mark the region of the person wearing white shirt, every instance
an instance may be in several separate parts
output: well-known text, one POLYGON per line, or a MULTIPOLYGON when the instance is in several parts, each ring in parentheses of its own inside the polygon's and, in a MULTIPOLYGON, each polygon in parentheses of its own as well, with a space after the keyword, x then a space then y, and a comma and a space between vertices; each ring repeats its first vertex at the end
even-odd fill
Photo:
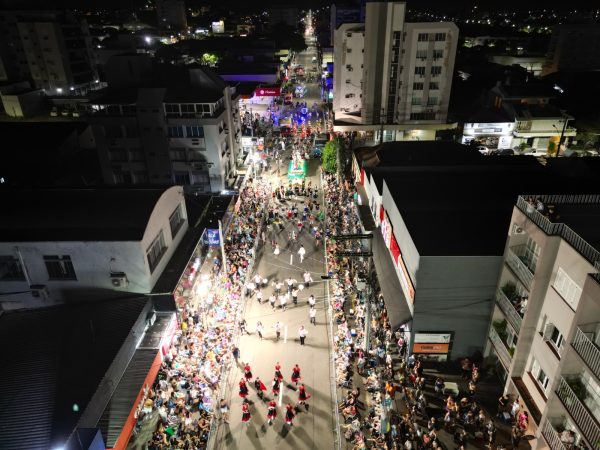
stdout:
POLYGON ((315 299, 314 295, 310 295, 308 298, 308 302, 311 308, 315 307, 316 300, 315 299))
POLYGON ((313 280, 310 273, 307 270, 303 275, 306 287, 310 287, 310 283, 314 281, 313 280))
POLYGON ((279 298, 282 310, 284 311, 286 310, 286 306, 289 294, 287 292, 286 294, 280 295, 279 298))
POLYGON ((311 323, 316 326, 316 308, 312 307, 311 307, 309 311, 309 313, 310 323, 311 323))
POLYGON ((304 325, 300 326, 299 331, 298 330, 300 341, 300 345, 304 346, 305 344, 305 339, 308 333, 304 326, 302 326, 304 325))
POLYGON ((301 245, 300 248, 297 253, 300 257, 300 263, 302 263, 305 255, 306 253, 306 251, 303 245, 301 245))

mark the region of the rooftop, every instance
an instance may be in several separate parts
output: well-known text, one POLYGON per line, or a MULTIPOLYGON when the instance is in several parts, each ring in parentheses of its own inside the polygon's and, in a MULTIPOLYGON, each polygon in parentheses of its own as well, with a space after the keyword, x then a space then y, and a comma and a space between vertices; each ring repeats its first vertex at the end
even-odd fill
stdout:
MULTIPOLYGON (((443 153, 446 143, 418 142, 396 142, 389 145, 378 164, 365 170, 374 178, 379 190, 385 181, 420 255, 425 256, 447 256, 452 255, 475 256, 499 256, 503 254, 511 216, 519 195, 525 192, 556 192, 558 185, 563 193, 588 193, 597 191, 597 180, 600 176, 600 164, 586 161, 591 158, 578 158, 577 163, 561 157, 544 167, 534 157, 499 157, 479 155, 476 150, 456 144, 447 147, 447 153, 443 153), (386 159, 391 149, 392 157, 386 159)), ((588 227, 593 228, 591 221, 588 227)))
POLYGON ((0 376, 0 436, 3 450, 46 450, 62 446, 75 427, 80 417, 120 348, 149 300, 140 297, 74 305, 64 305, 31 311, 8 312, 0 316, 0 341, 11 344, 4 346, 2 370, 0 376))
POLYGON ((0 223, 0 242, 61 241, 138 241, 142 239, 150 217, 158 200, 169 187, 162 188, 94 189, 18 189, 0 190, 0 203, 3 207, 3 219, 0 223))

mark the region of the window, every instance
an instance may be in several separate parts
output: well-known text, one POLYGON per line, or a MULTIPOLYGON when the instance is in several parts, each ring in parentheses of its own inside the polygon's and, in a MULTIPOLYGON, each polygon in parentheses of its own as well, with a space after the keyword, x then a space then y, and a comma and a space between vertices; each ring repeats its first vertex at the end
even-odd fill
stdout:
POLYGON ((77 280, 73 264, 69 255, 58 256, 56 255, 43 256, 50 280, 77 280))
POLYGON ((114 148, 109 150, 109 157, 110 161, 122 162, 127 161, 127 154, 124 148, 114 148))
POLYGON ((434 49, 433 52, 433 58, 436 59, 443 58, 443 55, 444 51, 440 49, 434 49))
POLYGON ((438 99, 439 98, 430 96, 427 101, 427 106, 436 106, 438 103, 438 99))
POLYGON ((181 104, 180 106, 182 114, 183 113, 194 113, 195 111, 195 109, 194 104, 181 104))
POLYGON ((554 281, 553 286, 562 298, 568 303, 571 308, 576 309, 581 295, 581 289, 566 273, 563 269, 559 267, 554 281))
POLYGON ((410 115, 410 119, 408 120, 435 120, 435 113, 433 112, 423 112, 419 113, 411 113, 410 115))
POLYGON ((351 82, 350 78, 349 80, 348 78, 345 82, 346 84, 350 84, 351 82))
POLYGON ((350 94, 345 94, 345 98, 354 98, 355 96, 355 94, 353 93, 348 93, 350 94))
POLYGON ((190 184, 190 180, 189 173, 187 172, 175 172, 174 175, 175 180, 175 184, 180 185, 188 185, 190 184))
POLYGON ((174 161, 185 161, 186 159, 186 155, 185 148, 171 148, 169 151, 169 155, 171 160, 174 161))
POLYGON ((421 42, 428 41, 429 37, 429 34, 427 33, 419 33, 418 36, 418 41, 421 42))
POLYGON ((181 126, 169 126, 167 130, 168 132, 168 136, 171 137, 183 138, 184 136, 183 131, 183 127, 181 126))
POLYGON ((151 274, 159 263, 165 253, 167 248, 165 244, 164 237, 162 229, 148 248, 146 252, 147 259, 150 269, 151 274))
POLYGON ((180 112, 179 104, 165 104, 165 110, 167 114, 179 114, 180 112))
POLYGON ((148 173, 145 171, 135 171, 133 172, 134 182, 135 184, 139 184, 148 183, 148 173))
POLYGON ((446 33, 435 33, 434 40, 439 42, 440 41, 445 41, 446 39, 446 33))
POLYGON ((429 90, 439 90, 439 83, 437 82, 430 82, 429 85, 429 90))
POLYGON ((416 66, 414 71, 415 75, 419 75, 423 76, 425 73, 425 67, 423 66, 416 66))
POLYGON ((144 154, 141 148, 133 148, 129 150, 129 156, 131 161, 144 161, 144 154))
POLYGON ((548 387, 550 381, 548 377, 540 366, 537 360, 533 359, 531 369, 531 373, 541 388, 545 391, 548 387))
POLYGON ((416 58, 422 59, 426 59, 427 57, 427 50, 425 49, 423 50, 417 50, 416 54, 416 58))
POLYGON ((18 259, 13 256, 9 255, 0 255, 0 280, 5 281, 24 281, 25 277, 20 263, 18 259))
POLYGON ((188 138, 193 137, 197 137, 202 138, 204 137, 203 128, 202 126, 186 126, 186 130, 187 136, 188 138))
POLYGON ((169 220, 172 238, 174 238, 181 227, 185 221, 182 210, 181 203, 171 215, 169 220))
POLYGON ((421 105, 422 101, 423 100, 419 97, 412 97, 412 101, 411 104, 416 106, 417 105, 421 105))
POLYGON ((442 71, 442 67, 440 66, 432 66, 431 69, 431 74, 434 75, 440 75, 442 71))
POLYGON ((424 86, 424 83, 420 82, 416 82, 414 83, 413 84, 413 90, 423 90, 424 86))
POLYGON ((352 51, 352 49, 351 48, 347 48, 347 53, 351 53, 352 51))

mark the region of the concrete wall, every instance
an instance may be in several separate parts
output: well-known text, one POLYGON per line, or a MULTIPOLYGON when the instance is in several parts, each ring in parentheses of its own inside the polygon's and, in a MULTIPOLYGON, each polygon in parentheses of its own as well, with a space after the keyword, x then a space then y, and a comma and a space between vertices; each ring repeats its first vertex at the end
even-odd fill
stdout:
POLYGON ((362 105, 362 101, 361 97, 362 93, 361 84, 363 75, 363 71, 362 67, 364 59, 364 53, 363 53, 365 42, 364 27, 360 24, 343 24, 335 31, 336 39, 335 37, 336 45, 334 49, 334 90, 333 109, 337 118, 339 113, 356 113, 360 112, 362 105), (345 82, 350 80, 350 84, 345 82))
POLYGON ((498 273, 503 257, 472 257, 458 256, 438 257, 422 256, 420 260, 415 297, 412 333, 419 332, 454 332, 449 359, 472 355, 476 352, 483 352, 488 330, 488 322, 493 306, 498 273))

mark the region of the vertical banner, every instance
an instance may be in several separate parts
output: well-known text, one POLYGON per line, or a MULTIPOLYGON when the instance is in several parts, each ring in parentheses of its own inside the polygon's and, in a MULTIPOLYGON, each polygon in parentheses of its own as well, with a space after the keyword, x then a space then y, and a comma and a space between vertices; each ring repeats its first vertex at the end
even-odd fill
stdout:
POLYGON ((208 245, 213 246, 219 246, 220 244, 220 234, 219 229, 207 229, 207 233, 208 245))

